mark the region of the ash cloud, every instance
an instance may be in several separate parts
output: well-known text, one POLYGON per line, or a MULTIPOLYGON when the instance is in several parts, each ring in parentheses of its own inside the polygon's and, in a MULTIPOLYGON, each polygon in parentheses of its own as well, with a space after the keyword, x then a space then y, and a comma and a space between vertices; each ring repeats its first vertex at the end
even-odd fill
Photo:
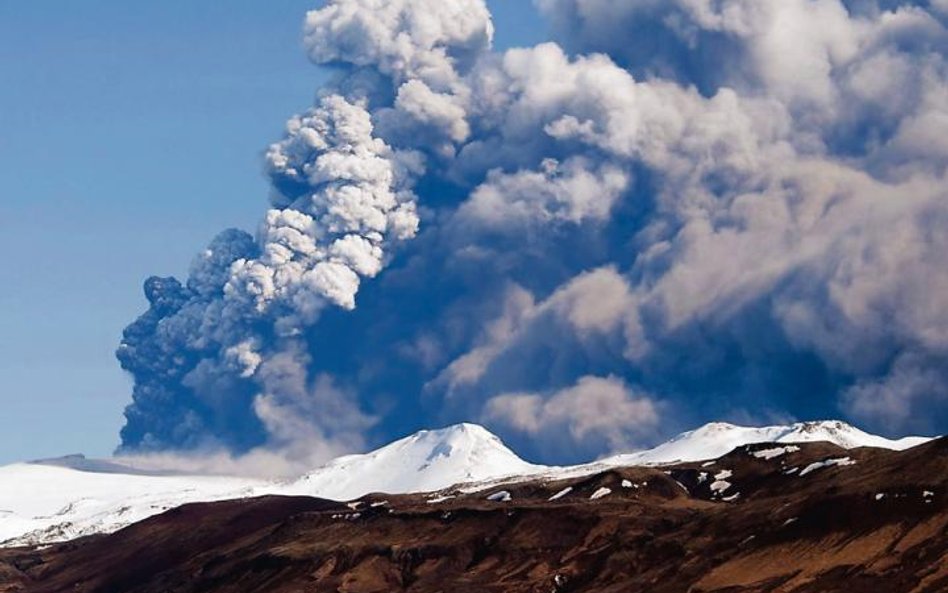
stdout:
POLYGON ((151 278, 144 286, 150 309, 127 329, 117 356, 136 381, 121 450, 129 452, 220 448, 242 455, 276 451, 305 463, 380 443, 420 427, 462 420, 482 420, 536 460, 555 461, 640 445, 695 423, 716 418, 773 419, 845 416, 875 430, 944 432, 948 423, 948 196, 948 35, 945 9, 938 3, 808 0, 763 4, 749 0, 600 1, 537 0, 554 31, 550 43, 494 52, 490 15, 481 0, 332 0, 306 15, 304 41, 311 60, 337 72, 311 109, 289 120, 285 137, 266 151, 265 167, 274 189, 257 235, 226 230, 197 256, 187 281, 151 278))

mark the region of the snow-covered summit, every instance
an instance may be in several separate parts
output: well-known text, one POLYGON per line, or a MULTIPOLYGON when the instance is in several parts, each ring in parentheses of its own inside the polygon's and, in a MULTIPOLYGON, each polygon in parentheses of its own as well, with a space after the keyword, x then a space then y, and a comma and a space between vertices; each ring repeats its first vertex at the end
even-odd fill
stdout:
POLYGON ((603 461, 610 465, 637 465, 697 461, 717 458, 740 446, 756 443, 777 443, 828 442, 846 449, 861 447, 874 447, 895 450, 903 450, 927 442, 930 438, 913 436, 895 440, 867 433, 841 421, 832 420, 794 423, 790 425, 778 425, 762 427, 747 427, 721 422, 713 422, 691 431, 685 432, 654 448, 634 453, 618 455, 603 461))
POLYGON ((438 430, 425 430, 399 440, 370 453, 341 457, 315 470, 292 482, 269 487, 269 492, 308 495, 339 500, 348 500, 373 492, 400 493, 433 491, 443 489, 455 484, 496 479, 508 476, 536 473, 546 468, 525 462, 503 444, 501 440, 482 426, 465 423, 438 430))
POLYGON ((862 447, 874 447, 893 450, 905 450, 924 443, 930 441, 929 437, 909 436, 894 440, 867 433, 844 422, 836 420, 804 422, 791 425, 786 433, 780 436, 776 441, 782 443, 827 441, 847 449, 862 447))

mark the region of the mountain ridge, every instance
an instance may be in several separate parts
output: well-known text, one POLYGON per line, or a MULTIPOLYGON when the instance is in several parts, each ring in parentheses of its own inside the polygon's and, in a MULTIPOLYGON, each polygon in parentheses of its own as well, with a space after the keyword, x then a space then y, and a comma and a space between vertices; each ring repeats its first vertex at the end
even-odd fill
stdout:
POLYGON ((76 456, 0 467, 0 484, 17 484, 17 490, 0 488, 0 546, 44 544, 115 530, 183 504, 269 495, 307 496, 346 501, 374 492, 401 494, 439 491, 464 483, 474 490, 491 484, 538 478, 555 479, 593 474, 609 467, 657 465, 719 457, 736 448, 756 442, 811 442, 822 439, 846 449, 868 445, 897 450, 929 440, 921 436, 895 441, 871 435, 837 420, 755 428, 715 422, 682 434, 652 449, 620 455, 583 465, 562 467, 537 465, 522 460, 495 435, 480 425, 465 422, 440 429, 420 431, 370 452, 340 457, 293 480, 269 481, 220 476, 148 474, 131 468, 129 475, 115 472, 124 461, 92 460, 76 456))
POLYGON ((902 451, 868 447, 848 449, 826 442, 790 444, 758 443, 741 446, 714 460, 653 466, 599 467, 595 473, 555 478, 539 476, 501 485, 448 489, 437 494, 371 495, 346 503, 307 497, 274 496, 185 505, 113 533, 40 548, 0 549, 0 593, 288 593, 332 591, 339 593, 556 593, 648 591, 652 593, 843 593, 882 590, 888 593, 942 593, 948 589, 948 439, 943 438, 902 451))
POLYGON ((800 422, 787 425, 775 425, 759 427, 749 427, 723 422, 711 422, 693 430, 684 432, 657 446, 643 451, 617 455, 603 460, 611 464, 656 463, 668 463, 678 461, 697 461, 719 457, 737 447, 758 442, 769 443, 829 442, 845 449, 867 446, 895 450, 903 450, 933 440, 929 437, 909 436, 894 440, 868 433, 838 419, 800 422))

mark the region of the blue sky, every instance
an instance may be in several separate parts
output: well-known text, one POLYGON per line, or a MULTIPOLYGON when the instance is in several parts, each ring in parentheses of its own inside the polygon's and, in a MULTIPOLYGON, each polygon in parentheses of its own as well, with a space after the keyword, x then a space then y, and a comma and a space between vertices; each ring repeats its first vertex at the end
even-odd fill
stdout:
MULTIPOLYGON (((174 0, 152 3, 53 0, 41 2, 0 1, 0 250, 7 255, 0 301, 0 462, 78 452, 103 456, 114 448, 131 387, 112 355, 125 325, 145 308, 140 282, 149 274, 183 274, 195 253, 223 227, 254 228, 262 213, 268 186, 261 173, 261 151, 280 136, 286 117, 309 106, 323 74, 305 58, 300 41, 302 17, 314 3, 290 0, 270 4, 251 0, 220 2, 174 0)), ((498 23, 497 43, 507 45, 535 42, 543 31, 528 0, 492 1, 498 23)))

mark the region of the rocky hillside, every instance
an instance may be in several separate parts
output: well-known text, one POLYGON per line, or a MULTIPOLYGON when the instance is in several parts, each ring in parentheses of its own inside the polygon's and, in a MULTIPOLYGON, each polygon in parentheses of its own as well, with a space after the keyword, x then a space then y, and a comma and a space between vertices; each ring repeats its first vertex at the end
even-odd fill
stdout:
POLYGON ((948 590, 948 440, 940 439, 901 452, 870 448, 845 449, 829 443, 743 445, 718 459, 655 467, 605 467, 599 472, 571 477, 536 477, 412 495, 370 495, 348 504, 304 497, 270 497, 183 506, 117 532, 40 549, 10 549, 0 552, 0 591, 95 593, 250 593, 259 592, 430 593, 687 592, 773 592, 818 593, 865 591, 940 593, 948 590))

